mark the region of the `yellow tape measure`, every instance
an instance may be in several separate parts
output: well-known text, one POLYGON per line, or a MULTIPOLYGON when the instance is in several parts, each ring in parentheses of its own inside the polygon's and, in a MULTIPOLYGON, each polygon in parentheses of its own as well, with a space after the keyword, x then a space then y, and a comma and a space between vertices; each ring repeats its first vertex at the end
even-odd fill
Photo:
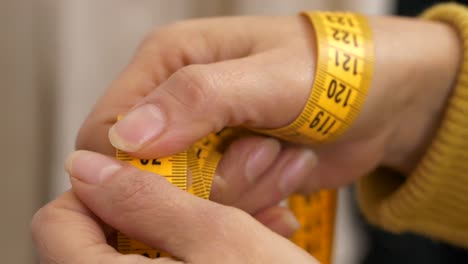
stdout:
MULTIPOLYGON (((300 116, 291 124, 283 128, 255 131, 291 142, 307 144, 332 141, 345 132, 357 117, 367 95, 373 71, 374 50, 371 32, 366 17, 357 14, 340 12, 309 12, 304 14, 314 26, 317 38, 318 56, 315 80, 308 100, 300 116)), ((228 145, 237 138, 254 133, 243 128, 229 128, 217 133, 213 133, 197 142, 186 151, 170 157, 157 159, 145 160, 130 157, 124 153, 117 151, 117 158, 127 161, 138 168, 164 176, 167 180, 180 188, 200 197, 208 199, 211 188, 211 183, 218 163, 228 145)), ((331 263, 334 230, 336 199, 336 191, 321 191, 316 194, 308 196, 294 195, 289 198, 289 205, 301 224, 300 229, 291 239, 323 263, 331 263)), ((117 244, 118 251, 127 254, 139 254, 154 258, 170 255, 149 247, 124 235, 119 233, 117 244)))
POLYGON ((262 130, 261 132, 292 142, 307 144, 332 141, 345 132, 351 125, 357 116, 366 97, 373 72, 374 51, 371 32, 366 17, 352 13, 309 12, 303 14, 310 19, 314 27, 317 38, 318 56, 315 79, 308 101, 299 117, 289 125, 278 129, 262 130))
POLYGON ((326 264, 331 262, 333 243, 335 218, 336 198, 336 191, 332 190, 325 190, 309 196, 297 195, 292 195, 288 200, 289 207, 293 211, 301 225, 300 229, 295 233, 291 239, 293 242, 311 254, 322 263, 326 264))
MULTIPOLYGON (((334 140, 349 128, 359 113, 367 95, 373 73, 374 55, 374 49, 371 31, 366 18, 358 14, 339 12, 308 12, 303 14, 310 20, 313 25, 317 36, 318 60, 315 79, 309 99, 300 116, 291 124, 285 127, 266 131, 270 135, 289 141, 300 143, 308 143, 329 142, 334 140)), ((322 263, 331 263, 334 231, 336 200, 336 191, 322 191, 309 197, 294 195, 289 199, 289 205, 301 224, 301 229, 291 238, 294 242, 310 253, 322 263)))
MULTIPOLYGON (((154 159, 141 159, 130 157, 127 153, 117 150, 116 155, 117 159, 127 162, 141 170, 164 176, 168 181, 178 187, 204 199, 208 199, 211 187, 212 178, 215 172, 216 166, 222 156, 217 150, 222 142, 227 142, 227 136, 231 137, 232 129, 226 129, 219 133, 213 134, 197 142, 190 148, 186 151, 177 154, 170 157, 154 159)), ((140 254, 151 258, 168 257, 171 255, 150 247, 119 232, 117 236, 117 247, 118 251, 124 254, 140 254)), ((120 120, 121 116, 117 118, 120 120)))
MULTIPOLYGON (((119 150, 117 150, 116 158, 120 160, 129 162, 132 165, 142 170, 160 175, 164 175, 167 180, 181 189, 185 190, 193 186, 187 186, 187 176, 189 171, 192 175, 197 174, 190 171, 189 167, 188 154, 186 151, 173 156, 159 159, 136 159, 129 156, 125 153, 119 150)), ((117 236, 117 247, 118 251, 124 254, 140 254, 152 258, 156 258, 170 255, 154 249, 142 243, 130 238, 119 232, 117 236)), ((205 195, 203 188, 199 196, 205 195)), ((202 178, 198 175, 198 179, 202 178)))

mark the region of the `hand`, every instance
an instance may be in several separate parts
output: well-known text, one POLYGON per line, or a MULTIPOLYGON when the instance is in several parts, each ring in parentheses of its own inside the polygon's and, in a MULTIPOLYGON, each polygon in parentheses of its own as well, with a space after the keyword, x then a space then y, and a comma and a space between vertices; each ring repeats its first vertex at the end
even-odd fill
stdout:
POLYGON ((80 151, 73 154, 67 163, 67 168, 70 174, 74 191, 69 191, 40 210, 34 217, 32 224, 34 241, 39 253, 41 264, 81 263, 92 264, 116 263, 120 264, 141 263, 201 263, 316 263, 312 257, 289 241, 273 232, 242 211, 193 196, 168 183, 163 177, 142 171, 100 154, 84 151, 80 151), (176 257, 180 261, 164 258, 153 260, 137 255, 122 255, 108 244, 107 240, 112 234, 113 227, 149 245, 167 252, 176 257), (103 223, 109 224, 111 228, 103 223))
MULTIPOLYGON (((178 23, 151 33, 142 44, 132 61, 97 104, 80 131, 76 147, 113 155, 113 148, 107 139, 108 131, 111 144, 140 157, 155 157, 171 155, 184 149, 198 139, 223 127, 240 125, 256 128, 278 128, 291 122, 300 114, 312 86, 316 59, 314 30, 304 18, 296 17, 253 17, 204 19, 178 23), (116 115, 128 112, 125 118, 113 126, 116 115)), ((369 95, 357 120, 345 135, 332 144, 313 146, 296 146, 261 137, 249 137, 235 142, 227 151, 218 168, 213 187, 212 200, 241 208, 253 214, 274 205, 292 192, 299 191, 309 193, 321 188, 336 187, 349 183, 380 165, 386 166, 408 173, 422 155, 436 126, 455 75, 460 56, 457 37, 453 30, 445 25, 406 19, 374 17, 369 19, 373 30, 376 49, 375 70, 369 95)))

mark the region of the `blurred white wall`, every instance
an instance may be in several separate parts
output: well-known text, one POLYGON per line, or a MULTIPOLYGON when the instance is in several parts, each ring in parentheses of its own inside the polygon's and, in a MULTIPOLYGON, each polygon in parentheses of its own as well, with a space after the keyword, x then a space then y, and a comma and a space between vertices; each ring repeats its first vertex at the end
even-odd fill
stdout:
MULTIPOLYGON (((34 263, 28 232, 29 218, 42 200, 41 195, 46 190, 48 200, 69 188, 67 175, 63 171, 63 162, 68 153, 72 151, 78 128, 97 99, 128 61, 139 42, 147 32, 159 26, 175 21, 193 17, 248 14, 269 15, 293 15, 302 10, 320 9, 360 11, 369 14, 387 14, 393 6, 391 0, 290 0, 228 0, 224 1, 210 0, 143 0, 137 1, 133 0, 1 0, 0 5, 0 30, 5 30, 9 34, 0 34, 0 76, 2 92, 7 91, 6 100, 2 100, 2 124, 7 124, 7 129, 2 129, 1 144, 8 149, 2 157, 2 166, 7 167, 5 192, 0 192, 6 196, 6 208, 12 208, 9 218, 1 218, 2 233, 10 238, 0 240, 3 258, 8 263, 34 263)), ((359 258, 365 244, 350 216, 348 203, 351 199, 348 191, 340 193, 336 240, 335 263, 355 263, 359 258)))
POLYGON ((33 25, 34 21, 32 1, 28 0, 9 2, 0 2, 0 9, 0 119, 1 126, 0 133, 0 167, 2 171, 0 178, 0 200, 2 210, 0 214, 0 258, 2 263, 32 263, 33 255, 31 248, 29 229, 29 222, 33 212, 42 203, 41 196, 44 185, 40 178, 43 162, 41 155, 41 142, 43 138, 41 126, 40 106, 42 98, 39 92, 34 57, 34 45, 35 41, 33 25))

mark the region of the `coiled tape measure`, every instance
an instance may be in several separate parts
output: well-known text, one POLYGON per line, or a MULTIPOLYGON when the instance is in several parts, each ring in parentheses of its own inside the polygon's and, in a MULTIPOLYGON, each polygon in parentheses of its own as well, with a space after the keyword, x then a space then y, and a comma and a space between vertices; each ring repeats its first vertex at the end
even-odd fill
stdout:
MULTIPOLYGON (((373 72, 374 50, 371 31, 366 18, 358 14, 343 12, 307 12, 302 14, 309 19, 314 27, 317 39, 318 57, 314 83, 307 103, 299 117, 291 124, 283 128, 255 131, 291 142, 309 144, 333 141, 349 128, 359 113, 367 94, 373 72)), ((191 146, 188 150, 170 157, 147 160, 133 158, 118 150, 117 158, 128 162, 138 168, 165 176, 168 181, 180 188, 200 197, 208 199, 215 170, 224 150, 232 140, 255 132, 242 128, 226 128, 220 132, 211 134, 191 146)), ((310 253, 322 263, 331 263, 336 203, 336 190, 324 190, 311 196, 293 195, 288 199, 289 206, 296 215, 302 228, 290 239, 310 253)), ((117 250, 125 254, 139 254, 154 258, 169 255, 119 233, 117 239, 117 250)))

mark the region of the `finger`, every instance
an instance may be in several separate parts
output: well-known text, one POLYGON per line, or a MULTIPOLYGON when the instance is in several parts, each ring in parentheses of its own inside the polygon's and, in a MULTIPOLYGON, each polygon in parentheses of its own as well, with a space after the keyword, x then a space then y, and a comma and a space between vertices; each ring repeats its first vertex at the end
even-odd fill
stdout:
POLYGON ((314 177, 314 169, 318 162, 315 152, 308 148, 290 145, 283 148, 281 152, 277 158, 255 185, 246 190, 242 196, 237 201, 233 203, 233 206, 240 208, 251 214, 255 213, 263 209, 277 204, 294 192, 297 191, 307 178, 314 177))
POLYGON ((240 27, 234 25, 251 22, 244 19, 201 19, 201 20, 182 22, 165 27, 149 34, 136 52, 132 61, 114 82, 110 86, 106 93, 101 97, 81 128, 76 143, 76 149, 85 149, 113 155, 114 150, 107 138, 109 128, 115 123, 117 115, 125 113, 144 97, 154 90, 174 72, 186 65, 209 63, 216 61, 242 57, 246 55, 251 51, 252 36, 240 27), (226 27, 231 29, 230 35, 225 33, 226 27))
POLYGON ((289 238, 300 228, 300 224, 294 215, 289 208, 278 206, 274 206, 265 209, 255 214, 254 216, 258 221, 266 226, 276 233, 285 237, 289 238))
POLYGON ((206 260, 206 256, 217 256, 212 251, 219 243, 235 247, 241 245, 236 245, 249 229, 247 224, 245 231, 232 232, 237 228, 231 221, 245 215, 239 211, 199 198, 179 189, 160 176, 145 172, 100 154, 84 151, 77 151, 70 157, 67 167, 71 175, 73 189, 80 199, 102 220, 118 230, 155 248, 163 250, 182 260, 195 263, 201 259, 206 260), (229 232, 229 238, 224 235, 229 232))
POLYGON ((71 191, 68 191, 55 200, 39 210, 34 216, 31 224, 31 228, 34 242, 38 251, 41 263, 46 264, 59 264, 72 263, 82 264, 115 263, 128 264, 133 263, 150 264, 150 261, 143 257, 137 256, 132 256, 124 257, 107 244, 106 237, 94 215, 81 203, 71 191))
POLYGON ((382 144, 378 142, 382 138, 366 138, 365 140, 361 140, 349 142, 338 142, 316 147, 314 149, 320 161, 312 173, 313 177, 309 177, 300 188, 300 192, 309 193, 321 189, 330 189, 350 184, 358 178, 362 177, 363 173, 371 171, 378 167, 384 153, 378 150, 382 144), (347 168, 345 172, 343 168, 347 168))
POLYGON ((270 263, 274 260, 278 263, 286 263, 292 259, 297 259, 299 263, 310 263, 313 259, 289 241, 273 233, 243 211, 221 205, 199 198, 177 188, 169 183, 162 177, 136 169, 104 155, 86 151, 78 151, 71 156, 67 163, 67 167, 72 176, 71 178, 74 192, 100 219, 126 234, 156 248, 166 251, 177 258, 190 263, 219 263, 223 262, 236 263, 250 262, 255 263, 270 263), (275 256, 276 251, 285 249, 287 256, 275 256), (258 245, 269 245, 268 247, 258 245))
MULTIPOLYGON (((241 125, 258 128, 271 128, 283 126, 293 121, 300 112, 307 99, 309 88, 300 85, 304 77, 292 72, 288 65, 274 62, 285 55, 279 55, 267 53, 245 58, 204 65, 190 65, 179 70, 144 99, 131 111, 111 128, 109 134, 109 139, 115 147, 140 157, 158 156, 167 156, 181 151, 202 137, 212 132, 216 132, 226 126, 236 126, 241 125), (258 69, 262 69, 262 74, 258 74, 258 69), (284 89, 290 85, 291 89, 284 89)), ((281 53, 284 51, 272 51, 272 53, 281 53)))
POLYGON ((257 136, 249 136, 235 141, 230 145, 224 154, 216 170, 215 177, 211 190, 210 199, 219 203, 227 205, 232 205, 249 187, 254 185, 260 176, 269 168, 280 152, 281 144, 276 139, 257 136))

